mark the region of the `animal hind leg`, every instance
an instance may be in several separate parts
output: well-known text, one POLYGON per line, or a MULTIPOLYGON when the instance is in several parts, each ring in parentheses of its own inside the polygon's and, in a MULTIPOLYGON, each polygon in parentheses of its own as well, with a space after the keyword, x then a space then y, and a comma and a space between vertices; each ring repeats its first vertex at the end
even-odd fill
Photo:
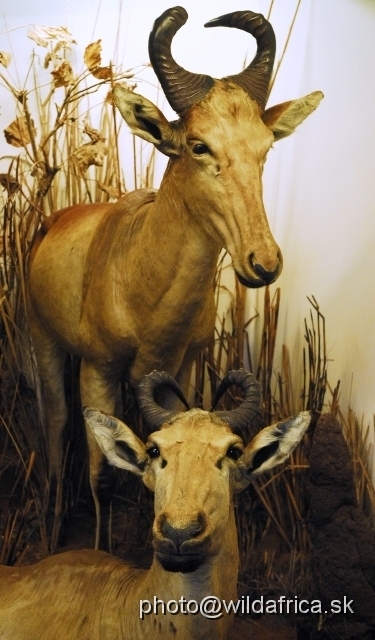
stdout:
POLYGON ((49 469, 51 478, 57 478, 61 472, 63 455, 63 431, 68 418, 68 412, 65 398, 64 375, 66 352, 41 328, 34 325, 31 331, 34 351, 36 359, 38 372, 41 384, 44 416, 48 441, 49 469))
MULTIPOLYGON (((90 481, 96 514, 96 525, 95 548, 110 551, 111 541, 111 509, 115 475, 114 471, 106 461, 93 436, 91 430, 86 428, 89 456, 90 481)), ((80 385, 82 405, 93 407, 110 414, 114 414, 119 391, 119 381, 110 379, 91 363, 82 360, 80 372, 80 385)))
POLYGON ((54 551, 57 545, 61 522, 61 496, 63 452, 63 432, 68 416, 64 385, 64 373, 66 353, 40 326, 34 323, 31 328, 33 345, 41 386, 41 390, 45 428, 47 433, 49 469, 49 516, 53 521, 52 529, 50 533, 50 542, 51 550, 54 551))

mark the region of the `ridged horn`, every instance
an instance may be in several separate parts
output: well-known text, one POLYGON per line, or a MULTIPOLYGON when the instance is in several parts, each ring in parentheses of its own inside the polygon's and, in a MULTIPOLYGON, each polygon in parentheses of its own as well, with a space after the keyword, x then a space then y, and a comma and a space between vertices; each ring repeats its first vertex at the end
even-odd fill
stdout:
POLYGON ((180 387, 173 377, 166 372, 153 371, 143 377, 137 388, 137 396, 138 406, 146 425, 151 432, 160 429, 161 425, 175 417, 181 412, 165 409, 159 406, 155 400, 154 393, 161 387, 166 387, 173 391, 176 395, 188 409, 190 408, 180 387))
POLYGON ((209 76, 188 72, 176 63, 171 54, 171 43, 177 31, 187 22, 188 14, 184 8, 178 6, 165 11, 155 22, 149 38, 149 54, 151 63, 171 107, 180 115, 193 104, 202 100, 214 84, 214 80, 209 76))
POLYGON ((261 387, 259 383, 252 374, 244 369, 230 371, 221 382, 216 392, 213 404, 213 409, 221 397, 231 385, 237 385, 242 389, 244 396, 243 400, 240 406, 235 409, 227 411, 214 411, 218 416, 230 426, 234 433, 239 434, 247 445, 249 439, 251 422, 259 411, 261 404, 261 387))
POLYGON ((276 43, 274 31, 270 23, 266 20, 262 14, 258 14, 250 11, 239 11, 227 14, 212 20, 204 25, 206 27, 213 27, 220 26, 236 28, 250 33, 257 40, 257 52, 254 58, 248 67, 238 74, 226 77, 232 80, 247 92, 251 98, 256 100, 261 109, 264 109, 268 97, 269 87, 274 61, 276 49, 276 43))

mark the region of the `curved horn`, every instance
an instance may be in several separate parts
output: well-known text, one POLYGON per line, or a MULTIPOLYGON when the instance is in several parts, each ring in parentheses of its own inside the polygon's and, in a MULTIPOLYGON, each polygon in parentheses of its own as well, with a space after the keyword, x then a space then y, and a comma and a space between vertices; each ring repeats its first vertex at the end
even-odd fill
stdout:
POLYGON ((249 424, 259 411, 261 404, 261 387, 259 383, 252 374, 244 369, 230 371, 221 382, 216 392, 213 404, 213 408, 225 392, 230 386, 234 384, 240 387, 244 393, 244 397, 243 401, 239 407, 235 409, 226 411, 215 411, 216 414, 232 428, 233 432, 241 436, 246 444, 249 438, 249 424))
POLYGON ((151 431, 158 430, 163 423, 167 422, 173 417, 181 412, 164 409, 158 405, 154 398, 155 391, 159 388, 163 386, 172 390, 188 409, 190 408, 185 398, 181 389, 173 377, 166 372, 153 371, 149 374, 144 376, 137 388, 137 394, 138 406, 147 426, 151 431))
POLYGON ((196 102, 201 101, 215 83, 210 76, 191 73, 179 66, 172 57, 171 50, 172 40, 176 33, 187 20, 188 15, 183 7, 175 7, 165 11, 155 22, 149 38, 149 54, 151 63, 171 107, 179 114, 183 112, 196 102))
POLYGON ((257 42, 257 52, 254 58, 248 67, 238 74, 228 77, 244 89, 258 104, 263 110, 267 101, 270 81, 274 62, 276 47, 275 35, 271 24, 266 20, 262 14, 258 14, 250 11, 237 11, 219 17, 208 22, 203 26, 208 27, 223 26, 237 28, 245 31, 253 35, 257 42))

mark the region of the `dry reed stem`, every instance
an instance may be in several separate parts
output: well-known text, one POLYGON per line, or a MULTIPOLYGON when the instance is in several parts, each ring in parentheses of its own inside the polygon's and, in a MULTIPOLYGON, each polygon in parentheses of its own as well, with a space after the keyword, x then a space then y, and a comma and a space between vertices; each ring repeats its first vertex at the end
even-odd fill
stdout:
MULTIPOLYGON (((81 175, 73 161, 75 152, 85 141, 81 123, 84 113, 82 107, 89 96, 106 83, 100 82, 85 83, 90 76, 87 70, 77 75, 73 84, 56 93, 52 83, 48 90, 42 88, 35 55, 30 66, 31 74, 20 91, 5 79, 5 83, 16 100, 16 115, 24 116, 30 143, 22 148, 19 156, 9 160, 6 172, 0 174, 0 184, 5 190, 1 195, 3 203, 0 229, 2 249, 0 261, 0 459, 4 464, 0 470, 0 478, 13 471, 14 480, 10 492, 19 503, 17 509, 4 513, 0 526, 5 528, 5 533, 0 540, 1 556, 4 562, 14 563, 26 550, 30 534, 30 521, 32 536, 37 535, 43 556, 56 547, 60 526, 72 493, 62 500, 63 484, 72 485, 71 474, 77 474, 71 459, 59 483, 57 507, 52 524, 52 535, 46 521, 46 508, 49 492, 47 456, 41 423, 42 419, 33 389, 37 379, 28 333, 25 311, 27 264, 31 246, 42 219, 57 209, 80 202, 98 199, 108 200, 110 196, 97 188, 98 176, 110 186, 114 184, 120 196, 122 190, 117 136, 118 130, 114 106, 103 104, 101 123, 109 140, 110 151, 102 166, 89 169, 88 176, 81 175), (35 137, 32 121, 36 123, 39 134, 35 137)), ((124 77, 131 76, 129 72, 111 77, 108 87, 124 77)), ((152 179, 153 168, 148 167, 147 182, 152 179)), ((82 467, 79 471, 78 488, 82 486, 82 467)), ((2 157, 1 162, 6 163, 7 159, 2 157)))
MULTIPOLYGON (((297 4, 288 32, 281 56, 277 63, 276 68, 273 73, 272 76, 269 87, 268 96, 270 94, 275 83, 278 73, 280 69, 287 50, 293 29, 296 19, 301 2, 301 0, 298 0, 297 4)), ((272 10, 273 2, 272 0, 268 15, 270 15, 272 10)))

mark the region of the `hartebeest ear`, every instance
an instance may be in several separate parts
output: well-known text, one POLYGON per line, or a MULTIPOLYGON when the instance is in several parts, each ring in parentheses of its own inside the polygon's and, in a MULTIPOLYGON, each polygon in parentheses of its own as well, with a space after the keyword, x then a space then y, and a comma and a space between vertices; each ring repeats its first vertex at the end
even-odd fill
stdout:
POLYGON ((263 113, 262 120, 270 130, 274 133, 274 137, 276 141, 292 134, 297 126, 303 122, 317 107, 324 96, 321 91, 316 91, 304 97, 276 105, 268 109, 263 113))
POLYGON ((142 475, 147 457, 146 455, 145 446, 129 427, 116 418, 108 415, 96 409, 88 407, 83 407, 83 413, 86 424, 89 430, 89 434, 93 435, 98 445, 106 457, 109 463, 119 468, 125 469, 138 475, 142 475))
POLYGON ((122 116, 131 129, 132 133, 153 144, 162 152, 168 156, 180 155, 181 145, 175 130, 162 113, 152 102, 140 95, 136 94, 122 86, 117 85, 114 90, 114 101, 122 116))
POLYGON ((238 467, 235 489, 240 490, 244 489, 250 482, 252 477, 260 474, 271 469, 286 460, 304 435, 311 421, 311 413, 307 411, 299 414, 298 416, 265 428, 257 434, 244 451, 237 463, 238 467))

